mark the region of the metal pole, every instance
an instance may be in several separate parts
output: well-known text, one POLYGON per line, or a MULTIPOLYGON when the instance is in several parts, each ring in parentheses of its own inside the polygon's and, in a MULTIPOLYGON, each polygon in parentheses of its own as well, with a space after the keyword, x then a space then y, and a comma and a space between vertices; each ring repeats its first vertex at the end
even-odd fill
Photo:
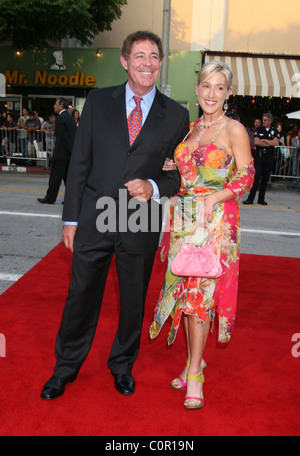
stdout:
POLYGON ((170 34, 171 10, 171 0, 164 0, 163 19, 162 45, 163 47, 164 56, 161 67, 160 84, 160 90, 164 93, 168 92, 168 74, 169 56, 170 34))

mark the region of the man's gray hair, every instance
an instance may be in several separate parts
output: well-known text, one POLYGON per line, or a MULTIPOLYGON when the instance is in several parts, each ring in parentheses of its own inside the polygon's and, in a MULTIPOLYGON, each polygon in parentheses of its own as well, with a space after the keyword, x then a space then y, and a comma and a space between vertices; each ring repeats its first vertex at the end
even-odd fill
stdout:
POLYGON ((273 122, 273 115, 269 112, 264 114, 263 113, 263 117, 268 117, 271 122, 273 122))

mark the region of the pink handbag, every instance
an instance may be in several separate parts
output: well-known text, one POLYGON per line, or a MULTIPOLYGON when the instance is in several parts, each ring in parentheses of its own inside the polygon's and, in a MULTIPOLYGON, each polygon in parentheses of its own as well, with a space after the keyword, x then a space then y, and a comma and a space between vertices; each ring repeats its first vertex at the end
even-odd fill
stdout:
MULTIPOLYGON (((209 243, 202 247, 193 246, 189 244, 182 243, 179 252, 174 259, 171 266, 171 271, 174 275, 183 276, 205 278, 219 278, 222 274, 222 266, 217 256, 214 252, 214 248, 208 227, 207 227, 209 238, 209 243)), ((190 238, 197 227, 196 225, 189 238, 190 238)))

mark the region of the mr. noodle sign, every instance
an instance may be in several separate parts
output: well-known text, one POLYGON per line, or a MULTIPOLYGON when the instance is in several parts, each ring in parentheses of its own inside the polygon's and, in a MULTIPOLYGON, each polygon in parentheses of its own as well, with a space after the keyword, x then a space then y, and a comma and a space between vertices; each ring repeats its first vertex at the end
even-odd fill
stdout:
MULTIPOLYGON (((57 75, 57 74, 46 71, 41 71, 37 70, 34 75, 33 81, 33 85, 40 86, 62 86, 85 87, 93 87, 95 84, 95 76, 88 75, 84 72, 77 72, 69 76, 65 73, 57 75)), ((23 73, 18 70, 6 70, 5 75, 6 85, 31 85, 26 73, 23 73)))

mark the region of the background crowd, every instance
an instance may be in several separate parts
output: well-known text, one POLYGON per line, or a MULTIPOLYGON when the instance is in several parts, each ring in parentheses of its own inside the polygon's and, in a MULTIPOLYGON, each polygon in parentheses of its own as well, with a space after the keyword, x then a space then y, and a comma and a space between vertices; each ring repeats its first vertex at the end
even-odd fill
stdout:
MULTIPOLYGON (((37 159, 37 149, 40 151, 47 151, 47 156, 51 161, 55 146, 55 117, 54 113, 50 113, 46 114, 40 113, 36 110, 30 111, 27 107, 23 107, 22 115, 8 110, 1 111, 0 122, 1 158, 13 157, 17 158, 28 159, 28 164, 33 165, 36 163, 31 159, 37 159)), ((70 105, 68 111, 75 121, 78 127, 80 117, 80 113, 74 106, 70 105)))
MULTIPOLYGON (((278 181, 281 176, 289 177, 294 175, 293 182, 294 185, 298 185, 300 172, 299 168, 300 160, 300 133, 299 124, 296 122, 292 123, 284 121, 278 121, 276 117, 274 117, 276 121, 272 120, 272 126, 279 132, 279 142, 278 147, 275 147, 273 164, 271 172, 272 176, 272 181, 278 181)), ((254 141, 255 135, 255 131, 262 126, 262 122, 263 114, 262 117, 254 119, 252 127, 246 126, 249 137, 252 154, 254 159, 258 152, 257 148, 254 141)), ((236 111, 233 110, 227 113, 228 116, 240 121, 240 117, 236 111)))
MULTIPOLYGON (((36 162, 38 151, 47 151, 47 165, 50 167, 55 145, 55 117, 54 113, 49 113, 39 112, 35 109, 31 111, 24 107, 21 114, 7 110, 2 110, 0 118, 0 142, 1 146, 0 155, 0 160, 9 157, 26 159, 28 165, 35 166, 36 162)), ((300 133, 299 124, 276 120, 271 124, 280 134, 279 146, 274 149, 274 159, 271 172, 273 182, 284 176, 288 177, 293 176, 293 185, 299 185, 300 143, 300 133)), ((249 136, 252 153, 254 160, 257 153, 257 149, 254 143, 255 130, 262 125, 262 119, 255 118, 252 125, 246 127, 249 136)), ((80 119, 80 114, 78 110, 70 104, 68 111, 78 126, 80 119)), ((240 121, 238 113, 234 109, 226 114, 227 116, 240 121)), ((269 172, 268 180, 271 177, 269 172)))

